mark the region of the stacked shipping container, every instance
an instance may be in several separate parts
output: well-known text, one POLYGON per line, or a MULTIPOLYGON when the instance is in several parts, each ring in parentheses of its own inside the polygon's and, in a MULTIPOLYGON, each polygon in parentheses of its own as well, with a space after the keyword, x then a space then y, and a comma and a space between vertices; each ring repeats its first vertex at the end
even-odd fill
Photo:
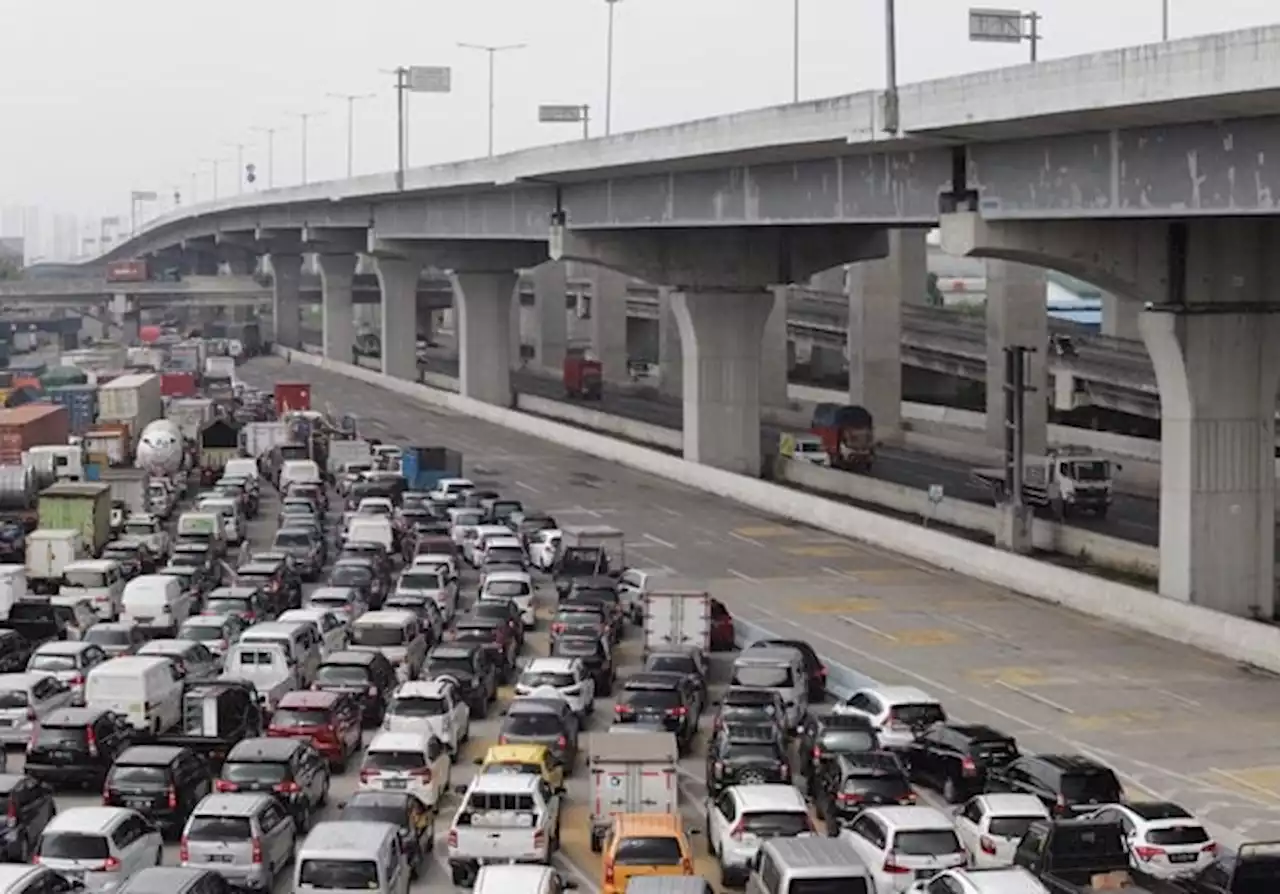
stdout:
POLYGON ((64 407, 69 415, 69 431, 80 436, 94 426, 98 413, 98 390, 95 385, 69 385, 48 390, 47 395, 54 405, 64 407))
POLYGON ((64 407, 45 404, 31 404, 20 407, 0 410, 0 465, 22 465, 22 451, 34 446, 67 444, 69 432, 69 413, 64 407))

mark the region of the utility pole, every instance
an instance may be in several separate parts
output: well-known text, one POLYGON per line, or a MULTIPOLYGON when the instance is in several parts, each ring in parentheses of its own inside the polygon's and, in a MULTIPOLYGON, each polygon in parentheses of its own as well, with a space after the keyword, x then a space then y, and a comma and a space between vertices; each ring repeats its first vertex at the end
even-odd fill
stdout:
POLYGON ((1162 42, 1168 42, 1170 38, 1170 4, 1169 0, 1161 0, 1162 14, 1162 42))
POLYGON ((345 101, 347 105, 347 174, 348 180, 354 176, 354 167, 353 163, 354 153, 354 108, 356 102, 375 98, 376 94, 371 93, 365 94, 353 94, 329 93, 328 97, 345 101))
POLYGON ((798 103, 800 96, 800 0, 793 0, 793 103, 798 103))
POLYGON ((606 64, 605 107, 605 136, 611 135, 612 115, 613 79, 614 53, 614 24, 615 6, 620 0, 605 0, 608 8, 606 64))
POLYGON ((323 112, 306 112, 302 113, 294 113, 295 117, 299 118, 301 125, 301 140, 300 144, 301 152, 300 160, 301 174, 301 184, 305 185, 309 182, 308 175, 308 126, 311 118, 319 116, 323 112))
POLYGON ((495 57, 500 52, 524 49, 527 44, 491 45, 484 45, 464 43, 459 42, 456 46, 488 53, 488 156, 492 157, 494 153, 495 83, 495 57))
POLYGON ((244 152, 246 144, 242 143, 230 143, 227 147, 236 149, 237 153, 236 157, 237 169, 237 193, 242 194, 245 181, 244 152))
POLYGON ((251 129, 256 132, 265 134, 267 138, 267 186, 269 189, 274 187, 274 136, 278 128, 274 127, 267 128, 255 127, 251 129))
POLYGON ((884 15, 885 35, 886 83, 882 109, 883 129, 887 134, 896 135, 900 129, 897 78, 896 5, 895 0, 885 0, 885 11, 884 15))

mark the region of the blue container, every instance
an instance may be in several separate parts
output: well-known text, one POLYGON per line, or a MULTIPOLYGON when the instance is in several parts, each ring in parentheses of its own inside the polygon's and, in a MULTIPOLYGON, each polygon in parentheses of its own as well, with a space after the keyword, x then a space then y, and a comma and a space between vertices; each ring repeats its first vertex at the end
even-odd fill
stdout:
POLYGON ((77 434, 83 434, 92 428, 96 422, 98 410, 98 390, 95 385, 69 385, 48 390, 46 397, 55 404, 67 408, 70 432, 77 434))
POLYGON ((86 463, 84 466, 84 473, 86 481, 96 482, 101 480, 101 466, 96 463, 86 463))

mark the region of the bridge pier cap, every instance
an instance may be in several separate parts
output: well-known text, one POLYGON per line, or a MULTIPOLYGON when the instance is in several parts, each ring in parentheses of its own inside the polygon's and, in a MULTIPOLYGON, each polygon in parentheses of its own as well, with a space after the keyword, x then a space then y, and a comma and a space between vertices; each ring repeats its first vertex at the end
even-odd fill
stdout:
POLYGON ((370 231, 365 252, 375 257, 409 259, 419 262, 422 267, 446 272, 487 273, 515 273, 520 270, 532 268, 548 260, 547 241, 510 240, 503 239, 485 240, 432 240, 383 238, 370 231))
POLYGON ((818 225, 789 227, 770 226, 607 230, 566 230, 558 259, 598 265, 682 292, 705 290, 754 291, 805 280, 814 274, 847 263, 884 258, 890 253, 887 228, 857 225, 818 225))

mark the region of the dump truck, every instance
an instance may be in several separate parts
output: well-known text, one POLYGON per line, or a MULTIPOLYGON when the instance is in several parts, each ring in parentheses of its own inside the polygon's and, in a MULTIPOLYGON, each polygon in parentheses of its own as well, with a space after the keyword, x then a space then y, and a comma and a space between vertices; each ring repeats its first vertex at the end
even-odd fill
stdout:
POLYGON ((875 439, 873 418, 869 411, 859 405, 844 405, 832 403, 820 403, 815 406, 810 425, 812 434, 820 438, 831 468, 851 471, 868 472, 872 467, 875 457, 875 439))
POLYGON ((566 356, 563 365, 563 381, 566 398, 579 398, 597 400, 602 399, 602 388, 603 374, 601 361, 586 358, 580 354, 571 354, 566 356))
MULTIPOLYGON (((1050 450, 1047 454, 1023 458, 1023 503, 1034 508, 1047 510, 1059 520, 1075 515, 1091 515, 1103 519, 1109 510, 1113 489, 1113 471, 1118 471, 1120 466, 1086 449, 1065 447, 1050 450)), ((1004 468, 980 468, 972 470, 971 476, 975 482, 990 489, 995 503, 1000 504, 1009 499, 1010 486, 1004 468)))

